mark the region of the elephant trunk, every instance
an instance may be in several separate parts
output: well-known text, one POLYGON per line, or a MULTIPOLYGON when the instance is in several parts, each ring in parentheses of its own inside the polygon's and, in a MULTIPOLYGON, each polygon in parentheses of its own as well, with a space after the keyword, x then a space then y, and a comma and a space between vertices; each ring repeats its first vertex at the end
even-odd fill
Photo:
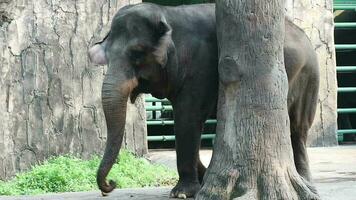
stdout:
POLYGON ((109 73, 105 77, 102 88, 102 103, 107 125, 107 140, 104 155, 101 161, 99 168, 97 172, 97 184, 103 195, 110 192, 116 187, 116 183, 111 180, 107 183, 106 178, 114 163, 115 163, 121 147, 124 133, 126 119, 126 115, 127 101, 130 94, 134 87, 136 87, 138 83, 136 78, 128 79, 124 77, 117 77, 117 74, 114 75, 109 73))

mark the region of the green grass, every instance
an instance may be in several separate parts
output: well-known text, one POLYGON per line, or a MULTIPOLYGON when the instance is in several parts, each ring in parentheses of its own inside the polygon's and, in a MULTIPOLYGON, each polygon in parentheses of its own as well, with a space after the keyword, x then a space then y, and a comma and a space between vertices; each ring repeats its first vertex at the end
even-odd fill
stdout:
MULTIPOLYGON (((89 160, 84 160, 69 156, 59 156, 48 160, 39 165, 33 166, 31 170, 27 172, 17 174, 14 178, 6 182, 0 181, 0 195, 27 195, 40 194, 54 192, 61 192, 84 191, 97 190, 96 179, 96 171, 100 161, 100 157, 94 157, 89 160)), ((123 150, 119 157, 119 164, 114 165, 107 179, 112 179, 116 181, 118 188, 142 187, 155 186, 165 186, 174 185, 177 180, 177 176, 176 172, 171 170, 164 166, 160 165, 152 164, 145 159, 136 157, 132 154, 123 150)))

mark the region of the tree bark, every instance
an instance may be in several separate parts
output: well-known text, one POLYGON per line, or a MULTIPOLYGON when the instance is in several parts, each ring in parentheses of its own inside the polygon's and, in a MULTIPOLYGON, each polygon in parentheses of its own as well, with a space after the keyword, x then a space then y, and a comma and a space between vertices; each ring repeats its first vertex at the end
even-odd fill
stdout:
MULTIPOLYGON (((29 1, 25 0, 6 0, 0 2, 0 120, 0 179, 5 179, 38 163, 50 156, 64 154, 72 154, 86 159, 94 154, 102 154, 106 138, 106 126, 101 104, 101 87, 105 71, 105 67, 92 66, 87 55, 88 48, 103 38, 107 33, 110 27, 111 19, 120 7, 132 3, 137 3, 141 0, 87 0, 60 1, 44 0, 29 1)), ((130 149, 138 154, 143 154, 147 151, 144 101, 141 96, 135 105, 129 104, 126 127, 126 134, 123 145, 130 149)))
POLYGON ((219 93, 217 134, 211 163, 204 178, 204 183, 201 190, 197 195, 195 199, 235 199, 239 200, 246 199, 250 200, 259 199, 281 200, 302 199, 319 199, 316 190, 297 173, 294 164, 290 136, 289 121, 287 107, 288 82, 284 66, 283 50, 284 36, 284 0, 259 1, 231 0, 219 0, 216 8, 217 24, 217 32, 219 47, 219 76, 220 84, 219 93))

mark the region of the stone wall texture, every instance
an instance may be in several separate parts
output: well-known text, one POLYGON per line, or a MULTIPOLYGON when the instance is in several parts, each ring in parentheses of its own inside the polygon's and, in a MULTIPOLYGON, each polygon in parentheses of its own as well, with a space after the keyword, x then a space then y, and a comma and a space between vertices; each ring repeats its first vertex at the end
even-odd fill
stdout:
MULTIPOLYGON (((87 158, 96 153, 100 154, 105 146, 106 132, 105 120, 101 105, 101 88, 105 67, 92 65, 89 61, 87 54, 88 48, 94 43, 100 41, 107 33, 113 16, 119 8, 125 5, 139 2, 139 0, 0 0, 0 179, 8 178, 16 172, 28 169, 31 165, 35 164, 52 155, 69 154, 87 158)), ((125 142, 126 147, 139 154, 144 154, 147 150, 144 102, 141 96, 135 105, 129 104, 128 109, 125 142)))
POLYGON ((309 146, 330 146, 337 145, 337 139, 336 135, 337 127, 337 93, 336 70, 334 40, 333 5, 333 0, 286 0, 286 15, 292 19, 294 23, 301 27, 304 30, 311 40, 318 55, 321 76, 320 85, 319 100, 318 107, 313 126, 309 134, 308 143, 309 146))

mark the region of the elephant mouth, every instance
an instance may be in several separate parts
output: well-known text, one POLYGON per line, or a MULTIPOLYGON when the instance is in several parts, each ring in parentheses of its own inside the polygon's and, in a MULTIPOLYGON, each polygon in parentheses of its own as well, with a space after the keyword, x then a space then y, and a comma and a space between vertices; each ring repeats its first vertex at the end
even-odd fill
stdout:
POLYGON ((138 85, 134 88, 133 89, 130 94, 130 101, 131 103, 135 103, 136 100, 139 95, 143 93, 148 93, 152 92, 150 90, 150 85, 149 87, 150 83, 147 80, 143 79, 139 79, 138 81, 138 85))
POLYGON ((137 78, 133 78, 129 79, 123 82, 119 87, 119 91, 120 91, 124 94, 130 95, 129 94, 138 86, 138 82, 137 78))

